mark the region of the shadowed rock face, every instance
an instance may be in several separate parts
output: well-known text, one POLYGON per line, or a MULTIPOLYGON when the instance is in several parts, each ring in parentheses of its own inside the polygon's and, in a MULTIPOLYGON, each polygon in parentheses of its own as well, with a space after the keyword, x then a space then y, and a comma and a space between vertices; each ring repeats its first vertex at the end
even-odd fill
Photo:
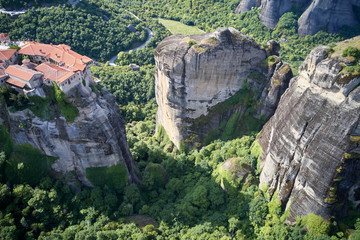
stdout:
POLYGON ((249 10, 253 7, 261 7, 259 18, 267 27, 274 28, 277 24, 281 16, 286 12, 290 11, 292 7, 295 7, 303 12, 298 21, 298 31, 300 36, 312 35, 317 33, 321 29, 325 28, 329 32, 335 32, 344 26, 354 26, 360 23, 359 22, 354 9, 355 6, 360 7, 360 1, 356 0, 261 0, 261 5, 258 1, 252 0, 242 0, 239 4, 234 13, 241 13, 249 10))
MULTIPOLYGON (((221 28, 214 32, 194 36, 174 35, 163 40, 156 49, 155 56, 156 66, 155 79, 155 87, 156 99, 159 107, 157 114, 157 125, 162 125, 171 139, 177 147, 191 134, 204 135, 212 128, 219 128, 221 121, 226 121, 226 117, 215 115, 205 123, 194 127, 193 121, 199 117, 208 115, 211 108, 232 96, 244 86, 245 78, 253 91, 263 92, 276 68, 280 68, 283 64, 279 60, 271 67, 261 67, 261 63, 272 53, 260 47, 254 40, 232 28, 221 28), (255 72, 263 76, 261 81, 248 76, 255 72)), ((272 42, 268 48, 275 52, 278 50, 278 45, 272 42)), ((269 117, 274 110, 262 113, 269 117)), ((264 92, 262 101, 266 101, 267 94, 264 92)), ((289 67, 282 75, 286 75, 290 71, 289 67)), ((277 99, 281 96, 274 96, 273 99, 277 99)), ((274 91, 275 95, 281 92, 274 91)), ((266 88, 267 91, 272 89, 266 88)))
POLYGON ((288 219, 288 223, 295 223, 296 217, 313 213, 328 218, 334 213, 332 209, 338 200, 346 200, 349 190, 357 188, 360 165, 359 159, 355 161, 356 153, 360 153, 360 147, 354 136, 360 136, 360 78, 351 78, 346 81, 342 81, 339 73, 342 69, 341 61, 337 58, 329 58, 328 53, 330 48, 322 46, 314 49, 306 59, 299 70, 299 75, 291 80, 289 87, 282 96, 275 113, 263 128, 258 139, 263 151, 261 157, 263 170, 260 176, 260 183, 268 186, 271 194, 277 190, 282 203, 291 209, 288 219), (338 188, 338 192, 332 192, 331 187, 338 188))
POLYGON ((272 28, 274 28, 278 22, 280 18, 285 12, 290 11, 293 6, 294 6, 301 9, 307 5, 312 1, 310 0, 262 0, 261 3, 261 11, 259 16, 260 20, 264 23, 265 26, 272 28))
POLYGON ((29 143, 40 150, 47 155, 59 158, 52 166, 53 171, 63 174, 74 171, 81 182, 88 186, 92 186, 90 182, 86 179, 86 168, 90 167, 111 166, 120 163, 124 165, 128 173, 129 182, 139 182, 139 178, 138 171, 133 160, 127 143, 124 123, 114 97, 103 88, 101 97, 89 92, 84 92, 80 102, 75 103, 81 115, 75 119, 73 123, 69 123, 62 117, 49 121, 42 120, 32 114, 30 110, 26 110, 9 114, 11 134, 15 144, 29 143), (27 127, 20 128, 18 123, 23 123, 27 127))
POLYGON ((311 35, 315 34, 321 29, 325 27, 328 32, 334 32, 338 31, 341 27, 346 26, 354 26, 359 24, 352 6, 360 6, 360 1, 348 0, 314 0, 311 4, 302 15, 298 21, 299 26, 298 31, 300 36, 311 35))

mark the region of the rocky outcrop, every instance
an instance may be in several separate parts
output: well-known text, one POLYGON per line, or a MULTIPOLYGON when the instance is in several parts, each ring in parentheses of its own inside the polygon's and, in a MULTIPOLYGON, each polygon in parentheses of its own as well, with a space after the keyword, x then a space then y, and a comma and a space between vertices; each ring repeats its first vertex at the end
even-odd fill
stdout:
POLYGON ((359 24, 356 14, 353 7, 356 6, 360 6, 360 1, 348 0, 314 0, 311 4, 301 16, 298 21, 299 26, 298 31, 300 36, 311 35, 317 33, 321 29, 325 27, 327 31, 332 33, 338 31, 341 27, 346 26, 354 26, 359 24))
MULTIPOLYGON (((271 195, 276 191, 284 206, 291 208, 287 221, 295 224, 296 217, 313 213, 328 218, 333 214, 344 213, 343 209, 346 205, 349 192, 358 189, 360 164, 359 159, 360 149, 359 145, 360 135, 360 76, 352 76, 343 72, 344 65, 338 57, 329 57, 329 47, 322 46, 314 49, 306 59, 300 68, 298 76, 292 79, 289 87, 282 96, 275 113, 263 128, 258 138, 262 151, 261 159, 263 168, 260 177, 260 186, 267 185, 271 195), (342 199, 346 203, 337 205, 338 212, 334 212, 335 206, 342 199)), ((355 202, 360 199, 351 199, 355 202)))
POLYGON ((71 123, 66 121, 62 116, 49 121, 43 120, 37 117, 28 109, 19 112, 9 113, 11 135, 15 144, 29 143, 42 151, 45 155, 57 157, 59 159, 51 166, 54 171, 63 175, 70 172, 75 172, 78 179, 85 185, 92 186, 86 177, 86 168, 92 167, 111 166, 120 163, 124 165, 128 173, 129 182, 139 182, 138 171, 133 160, 127 143, 124 123, 114 96, 109 93, 104 88, 97 97, 95 93, 87 92, 82 89, 79 94, 83 95, 70 98, 78 109, 80 113, 78 117, 71 123))
POLYGON ((278 22, 281 16, 286 12, 290 11, 292 7, 295 7, 301 9, 303 8, 311 2, 311 0, 262 0, 261 3, 261 9, 259 17, 262 22, 263 22, 265 26, 272 28, 274 28, 278 22))
POLYGON ((277 24, 281 16, 286 12, 291 11, 292 8, 296 8, 296 10, 302 12, 302 14, 298 21, 298 31, 300 36, 311 35, 316 34, 321 29, 325 29, 329 32, 335 32, 344 26, 354 26, 359 24, 359 20, 358 13, 354 7, 360 7, 360 1, 354 0, 290 0, 292 1, 285 0, 261 0, 261 5, 258 1, 252 0, 242 0, 239 4, 234 13, 241 13, 249 10, 253 7, 261 6, 259 17, 266 27, 274 28, 277 24))
POLYGON ((261 4, 261 0, 242 0, 239 4, 235 10, 236 15, 237 14, 245 12, 251 10, 251 8, 255 7, 259 7, 261 4))
MULTIPOLYGON (((187 140, 202 142, 205 135, 212 129, 219 129, 222 122, 229 120, 232 113, 237 113, 241 117, 249 107, 249 98, 260 99, 261 93, 265 90, 276 95, 281 95, 282 91, 272 91, 270 87, 279 87, 268 83, 276 70, 282 69, 283 65, 288 67, 279 75, 291 76, 290 68, 282 63, 277 56, 267 57, 279 50, 279 45, 271 41, 266 49, 261 48, 254 40, 232 28, 221 28, 214 32, 194 36, 174 35, 163 40, 158 46, 155 53, 156 68, 155 77, 155 87, 156 99, 159 107, 157 114, 157 124, 163 126, 171 140, 179 147, 181 142, 187 140), (229 107, 219 105, 234 95, 238 97, 236 102, 229 107), (243 88, 242 96, 236 95, 243 88)), ((262 112, 259 108, 259 112, 267 117, 272 115, 273 110, 262 112)), ((270 101, 281 98, 279 96, 273 96, 270 101)), ((285 84, 291 78, 287 78, 283 80, 285 84)), ((263 102, 267 95, 263 94, 263 102)))

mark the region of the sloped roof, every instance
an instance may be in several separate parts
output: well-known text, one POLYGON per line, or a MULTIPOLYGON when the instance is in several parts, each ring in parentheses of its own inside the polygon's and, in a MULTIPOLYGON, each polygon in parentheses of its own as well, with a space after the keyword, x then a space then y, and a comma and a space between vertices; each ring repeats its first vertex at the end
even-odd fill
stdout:
POLYGON ((49 79, 58 83, 60 83, 64 81, 75 74, 74 72, 70 71, 55 65, 48 63, 43 63, 38 66, 35 69, 43 73, 45 79, 49 79))
POLYGON ((0 40, 9 40, 10 39, 8 34, 4 33, 1 33, 0 36, 0 40))
POLYGON ((5 61, 10 60, 11 57, 16 53, 16 49, 0 49, 0 60, 5 61))
POLYGON ((6 84, 7 83, 9 84, 20 88, 24 88, 26 84, 16 79, 10 77, 6 80, 6 84))
POLYGON ((42 73, 27 68, 23 66, 15 65, 10 65, 5 71, 6 74, 17 78, 22 79, 26 81, 30 81, 30 80, 34 75, 41 74, 42 76, 42 73))
POLYGON ((19 50, 19 54, 32 55, 32 56, 37 55, 43 56, 51 59, 55 61, 63 64, 62 67, 67 68, 72 71, 83 71, 88 63, 93 60, 87 56, 83 56, 71 50, 71 47, 64 44, 57 45, 37 43, 38 42, 28 42, 19 50))

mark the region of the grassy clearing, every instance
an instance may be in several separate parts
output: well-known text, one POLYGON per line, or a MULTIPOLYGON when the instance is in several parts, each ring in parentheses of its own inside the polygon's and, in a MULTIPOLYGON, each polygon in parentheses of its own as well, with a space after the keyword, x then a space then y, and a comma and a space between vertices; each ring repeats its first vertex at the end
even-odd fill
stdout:
POLYGON ((165 27, 173 34, 177 34, 190 35, 200 34, 204 33, 204 31, 198 28, 193 26, 189 26, 184 24, 177 21, 164 19, 159 18, 158 21, 165 27))
POLYGON ((341 57, 343 53, 343 52, 347 47, 352 46, 360 49, 360 36, 359 36, 337 43, 335 47, 334 48, 334 53, 332 53, 331 57, 341 57))

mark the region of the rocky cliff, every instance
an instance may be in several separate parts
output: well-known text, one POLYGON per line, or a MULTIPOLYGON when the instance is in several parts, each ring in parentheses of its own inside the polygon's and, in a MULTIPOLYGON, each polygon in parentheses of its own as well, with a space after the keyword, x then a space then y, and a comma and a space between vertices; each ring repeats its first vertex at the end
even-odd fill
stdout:
POLYGON ((193 36, 174 35, 167 38, 160 43, 155 52, 156 69, 155 76, 155 85, 156 99, 159 107, 157 114, 157 124, 163 126, 172 141, 179 147, 181 141, 198 142, 203 142, 205 136, 213 129, 220 129, 220 125, 225 123, 235 114, 236 121, 240 121, 242 115, 256 115, 259 119, 261 114, 265 119, 272 114, 274 101, 276 105, 284 89, 278 86, 287 86, 288 82, 292 75, 291 71, 288 65, 281 62, 277 56, 268 57, 279 50, 279 45, 272 41, 268 43, 267 50, 260 47, 254 40, 232 28, 221 28, 214 32, 193 36), (255 102, 260 99, 268 108, 257 107, 255 102), (227 103, 223 104, 227 99, 231 99, 231 104, 227 103), (279 75, 276 79, 271 77, 275 76, 274 71, 279 75), (253 111, 246 111, 251 107, 253 111), (274 96, 268 96, 270 92, 274 96))
POLYGON ((306 10, 301 16, 298 21, 299 26, 298 31, 300 36, 311 35, 317 33, 320 29, 325 28, 329 32, 334 32, 338 31, 341 27, 346 26, 354 26, 360 23, 357 14, 354 10, 355 6, 360 6, 360 1, 356 0, 314 0, 306 10))
POLYGON ((235 10, 235 14, 236 12, 237 14, 245 12, 251 10, 251 8, 255 7, 259 7, 261 4, 261 0, 242 0, 239 4, 235 10))
POLYGON ((258 138, 262 151, 261 161, 263 169, 260 176, 261 186, 268 185, 270 194, 277 192, 278 197, 282 200, 283 205, 290 209, 288 223, 295 223, 296 217, 314 213, 329 219, 331 215, 345 213, 348 198, 355 203, 360 200, 355 198, 354 191, 358 189, 360 165, 359 158, 360 149, 359 145, 360 135, 360 75, 352 75, 344 70, 345 66, 340 57, 330 57, 330 47, 322 46, 314 49, 306 59, 300 68, 298 76, 292 79, 289 87, 282 96, 275 113, 263 128, 258 138))
POLYGON ((51 167, 56 173, 64 175, 70 172, 74 172, 79 180, 84 184, 88 186, 92 186, 86 177, 86 168, 92 167, 111 166, 120 163, 124 165, 127 171, 129 182, 139 182, 138 171, 130 153, 126 138, 124 122, 120 114, 119 108, 115 101, 115 97, 103 89, 97 95, 87 88, 83 87, 79 90, 77 95, 69 98, 78 109, 80 114, 73 122, 67 122, 64 117, 58 117, 52 120, 47 121, 35 116, 29 109, 8 114, 10 130, 13 140, 15 144, 29 143, 42 151, 45 155, 57 157, 58 159, 51 167))
POLYGON ((297 7, 295 8, 301 9, 308 5, 311 1, 312 0, 290 0, 292 1, 286 0, 262 0, 261 3, 261 9, 259 17, 262 22, 263 22, 265 26, 269 27, 274 28, 278 22, 280 18, 285 12, 290 11, 292 7, 297 7))
POLYGON ((354 8, 360 6, 360 1, 356 0, 290 0, 292 1, 284 0, 261 0, 261 2, 253 0, 242 0, 239 4, 234 13, 241 13, 249 10, 253 7, 261 7, 259 18, 267 27, 274 28, 282 15, 292 9, 302 12, 302 14, 298 21, 298 31, 301 36, 316 34, 321 29, 325 28, 329 32, 335 32, 344 26, 353 26, 359 24, 358 11, 354 8))

